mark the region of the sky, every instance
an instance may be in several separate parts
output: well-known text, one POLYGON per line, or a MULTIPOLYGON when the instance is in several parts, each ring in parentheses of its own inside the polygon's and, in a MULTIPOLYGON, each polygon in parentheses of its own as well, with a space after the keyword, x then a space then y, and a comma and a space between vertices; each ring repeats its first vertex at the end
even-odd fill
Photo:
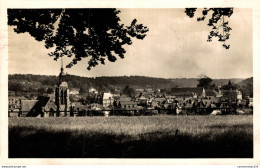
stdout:
MULTIPOLYGON (((231 46, 229 50, 223 48, 221 43, 213 39, 212 43, 206 40, 211 29, 207 24, 207 20, 203 22, 197 22, 196 17, 190 19, 184 12, 184 8, 171 8, 167 9, 151 8, 144 9, 138 8, 120 9, 121 13, 119 15, 122 24, 130 25, 132 20, 136 18, 138 23, 142 23, 149 28, 147 35, 143 40, 139 40, 133 39, 133 45, 125 46, 126 52, 124 60, 120 58, 115 62, 106 61, 104 65, 100 64, 89 71, 86 69, 88 60, 87 58, 71 68, 65 68, 65 72, 69 74, 88 77, 107 76, 128 76, 132 75, 156 77, 169 78, 187 78, 198 77, 206 75, 212 78, 247 78, 253 76, 253 55, 252 10, 243 8, 235 8, 232 16, 228 19, 230 27, 232 28, 230 38, 227 42, 231 46)), ((53 75, 58 75, 60 70, 60 61, 55 61, 47 54, 53 50, 48 50, 44 47, 44 43, 37 41, 27 33, 16 34, 9 25, 8 30, 8 74, 30 74, 53 75)), ((63 59, 64 64, 69 63, 69 59, 63 59)))

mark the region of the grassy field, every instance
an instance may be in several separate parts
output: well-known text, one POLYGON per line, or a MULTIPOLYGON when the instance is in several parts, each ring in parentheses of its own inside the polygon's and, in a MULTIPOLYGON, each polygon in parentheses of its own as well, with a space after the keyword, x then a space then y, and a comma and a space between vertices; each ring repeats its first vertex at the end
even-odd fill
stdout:
POLYGON ((228 116, 150 116, 128 117, 88 117, 66 118, 9 118, 9 157, 12 158, 104 158, 249 158, 253 157, 253 115, 247 115, 245 116, 232 115, 228 116))

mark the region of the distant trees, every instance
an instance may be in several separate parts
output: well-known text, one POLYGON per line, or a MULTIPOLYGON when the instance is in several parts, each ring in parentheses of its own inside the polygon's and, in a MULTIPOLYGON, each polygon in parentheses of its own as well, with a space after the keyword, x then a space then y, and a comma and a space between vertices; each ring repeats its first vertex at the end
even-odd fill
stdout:
POLYGON ((88 86, 84 85, 80 87, 79 94, 83 95, 88 93, 88 86))
POLYGON ((59 81, 55 78, 45 78, 42 82, 43 85, 47 85, 52 86, 56 85, 58 82, 59 81))
POLYGON ((253 97, 253 85, 251 84, 248 84, 240 86, 239 90, 242 92, 243 97, 244 97, 248 96, 253 97))
POLYGON ((233 84, 230 80, 228 83, 228 84, 222 86, 221 89, 226 90, 235 90, 237 89, 241 91, 243 96, 244 97, 248 96, 253 97, 253 78, 248 78, 246 79, 241 82, 237 84, 233 84))
POLYGON ((41 87, 36 91, 41 95, 45 93, 46 93, 46 89, 43 87, 41 87))
POLYGON ((235 90, 239 88, 239 86, 235 84, 232 84, 230 80, 229 80, 228 84, 222 86, 221 89, 226 90, 235 90))
MULTIPOLYGON (((124 77, 99 77, 95 78, 82 77, 70 75, 66 75, 65 81, 69 83, 69 88, 77 88, 82 90, 80 92, 86 93, 91 86, 92 86, 100 92, 108 92, 110 91, 114 93, 119 93, 119 89, 123 94, 123 91, 127 85, 132 87, 131 92, 125 91, 130 89, 128 88, 124 91, 129 95, 135 95, 135 90, 132 88, 145 88, 148 84, 152 88, 159 88, 163 82, 169 85, 175 86, 177 82, 180 87, 190 87, 194 87, 196 81, 198 82, 197 87, 203 87, 212 89, 216 89, 219 87, 213 83, 218 83, 218 85, 223 84, 217 80, 208 79, 208 76, 203 76, 199 79, 194 79, 196 78, 190 80, 186 79, 185 80, 181 79, 177 79, 173 80, 171 79, 155 78, 136 76, 124 77), (191 86, 185 85, 190 81, 194 82, 191 86), (105 83, 107 85, 102 85, 105 83), (113 89, 117 89, 116 91, 113 89)), ((9 80, 8 81, 9 91, 28 93, 37 93, 39 88, 43 87, 47 91, 43 93, 52 94, 48 88, 54 89, 54 85, 49 85, 51 81, 57 80, 57 76, 31 75, 30 74, 26 75, 20 75, 8 75, 9 80)), ((253 95, 253 78, 249 78, 240 83, 235 85, 238 89, 242 91, 243 95, 249 95, 247 96, 253 95)), ((160 89, 160 94, 166 94, 171 90, 165 89, 160 89)), ((222 88, 227 89, 225 85, 222 88)), ((229 82, 225 80, 225 84, 229 82)))
POLYGON ((210 78, 206 76, 203 77, 199 79, 198 80, 199 84, 198 82, 197 87, 204 87, 206 89, 210 89, 211 88, 211 84, 213 80, 210 78))
POLYGON ((29 86, 28 89, 29 92, 37 92, 37 88, 32 85, 33 86, 29 86))
POLYGON ((50 87, 48 87, 46 92, 47 94, 51 94, 54 93, 54 89, 50 87))
MULTIPOLYGON (((64 76, 64 79, 68 84, 70 88, 79 88, 84 85, 85 87, 85 85, 89 87, 93 86, 96 90, 97 89, 105 91, 111 91, 114 89, 121 89, 121 91, 124 87, 128 85, 134 87, 138 87, 142 88, 147 86, 147 85, 152 88, 157 88, 162 85, 166 85, 171 86, 176 84, 170 79, 156 78, 140 76, 112 77, 99 77, 93 78, 76 76, 68 74, 64 76)), ((25 86, 21 86, 26 90, 31 91, 30 89, 36 89, 41 86, 48 87, 53 87, 58 84, 58 78, 57 76, 35 75, 29 74, 25 75, 18 74, 14 75, 9 75, 9 83, 15 83, 26 82, 25 86)))
POLYGON ((128 85, 123 89, 123 94, 127 95, 129 97, 134 97, 135 95, 135 90, 128 85))
POLYGON ((253 77, 249 78, 248 78, 239 83, 238 86, 241 88, 239 88, 241 91, 244 97, 247 96, 253 97, 253 77))
MULTIPOLYGON (((206 18, 206 16, 212 14, 210 19, 209 20, 207 25, 211 27, 212 27, 212 32, 211 30, 208 36, 208 42, 212 41, 213 36, 214 37, 218 38, 218 41, 223 42, 223 46, 225 49, 229 49, 230 47, 230 45, 228 45, 225 43, 229 38, 232 28, 228 26, 229 22, 227 21, 229 17, 233 14, 233 8, 204 8, 202 11, 202 16, 197 18, 197 21, 204 21, 206 18)), ((186 14, 191 18, 193 18, 197 8, 186 8, 185 11, 186 14)))
POLYGON ((21 83, 13 81, 12 81, 8 83, 8 90, 10 91, 19 92, 17 91, 22 91, 23 87, 21 83))

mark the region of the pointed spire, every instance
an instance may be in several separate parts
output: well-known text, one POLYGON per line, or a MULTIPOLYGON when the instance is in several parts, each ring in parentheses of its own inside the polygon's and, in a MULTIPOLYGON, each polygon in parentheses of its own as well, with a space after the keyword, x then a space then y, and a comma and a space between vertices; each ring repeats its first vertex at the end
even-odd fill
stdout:
POLYGON ((61 69, 63 69, 63 60, 61 56, 61 69))
POLYGON ((206 93, 204 87, 203 88, 202 93, 202 97, 205 98, 206 97, 206 93))
POLYGON ((60 83, 63 82, 63 73, 64 75, 63 69, 64 71, 63 66, 63 61, 61 56, 61 71, 59 77, 59 81, 60 83))
POLYGON ((232 85, 231 81, 229 80, 228 84, 229 86, 232 85))

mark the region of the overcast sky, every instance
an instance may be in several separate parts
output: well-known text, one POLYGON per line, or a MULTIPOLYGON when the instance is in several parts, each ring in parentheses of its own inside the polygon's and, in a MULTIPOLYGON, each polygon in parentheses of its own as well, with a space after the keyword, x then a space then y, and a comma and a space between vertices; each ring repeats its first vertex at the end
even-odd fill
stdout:
MULTIPOLYGON (((206 75, 212 78, 245 78, 253 76, 252 27, 252 11, 249 9, 239 9, 235 8, 233 14, 229 20, 229 24, 232 29, 230 39, 226 42, 232 46, 229 50, 224 49, 221 43, 216 40, 207 43, 207 37, 211 29, 207 25, 207 21, 197 23, 196 18, 190 18, 184 13, 184 9, 121 9, 120 17, 123 24, 130 25, 132 20, 136 18, 137 22, 148 26, 149 30, 147 37, 143 40, 133 40, 133 44, 125 47, 126 51, 125 58, 123 59, 118 58, 117 62, 113 63, 107 61, 105 65, 99 65, 93 68, 89 71, 86 69, 88 60, 86 59, 69 69, 65 68, 65 72, 74 75, 90 77, 103 76, 110 76, 137 75, 168 78, 195 77, 206 75)), ((45 49, 43 42, 38 42, 27 33, 21 34, 17 34, 13 32, 13 28, 9 27, 9 74, 16 74, 14 73, 27 74, 58 75, 60 68, 60 61, 57 62, 47 55, 50 50, 45 49)), ((64 64, 70 61, 65 59, 64 64)))

